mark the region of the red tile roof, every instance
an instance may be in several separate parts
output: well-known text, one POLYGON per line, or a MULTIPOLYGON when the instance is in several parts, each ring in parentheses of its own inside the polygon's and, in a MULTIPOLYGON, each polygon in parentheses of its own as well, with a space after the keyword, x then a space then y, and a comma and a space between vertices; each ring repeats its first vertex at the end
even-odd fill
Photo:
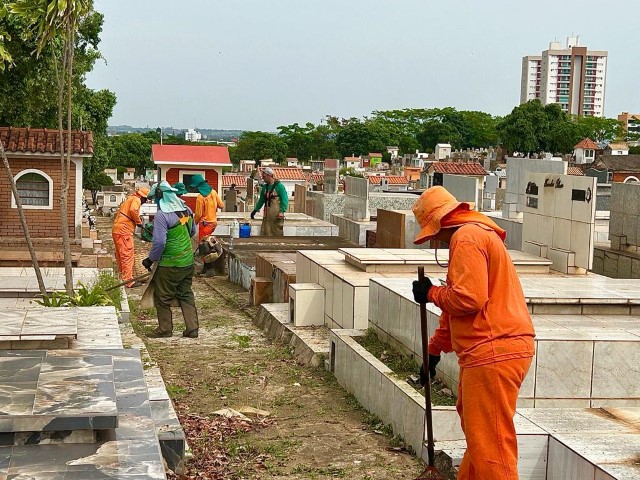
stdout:
MULTIPOLYGON (((55 154, 59 154, 61 150, 59 142, 59 130, 28 128, 0 127, 0 139, 7 153, 55 154)), ((92 132, 80 131, 71 131, 72 141, 72 154, 76 155, 89 156, 93 155, 93 137, 92 132)), ((66 153, 68 134, 63 132, 63 148, 66 153)))
POLYGON ((383 178, 387 179, 389 185, 406 185, 410 182, 406 177, 397 175, 387 175, 383 176, 377 175, 368 176, 369 183, 375 185, 380 185, 383 178))
POLYGON ((224 146, 170 145, 156 145, 152 145, 152 159, 155 164, 172 164, 174 163, 194 166, 198 165, 203 166, 231 166, 228 148, 224 146))
POLYGON ((312 174, 308 174, 308 181, 309 181, 316 184, 324 181, 324 173, 310 173, 312 174))
POLYGON ((382 153, 369 153, 368 156, 371 157, 375 157, 382 158, 382 153))
POLYGON ((580 176, 584 176, 584 174, 581 168, 576 166, 569 166, 567 169, 567 174, 569 175, 580 176))
MULTIPOLYGON (((273 169, 275 178, 282 180, 291 180, 296 181, 298 180, 303 181, 308 180, 303 170, 299 168, 295 167, 287 167, 269 166, 273 169)), ((258 167, 257 170, 260 177, 265 167, 258 167)))
POLYGON ((488 174, 481 164, 474 162, 465 163, 457 162, 433 162, 429 168, 437 173, 441 173, 459 175, 484 176, 488 174))
POLYGON ((585 138, 577 144, 575 145, 574 149, 592 149, 597 150, 601 148, 595 143, 595 142, 588 138, 585 138))
POLYGON ((242 174, 222 174, 222 187, 229 187, 234 184, 238 187, 247 187, 247 176, 242 174))

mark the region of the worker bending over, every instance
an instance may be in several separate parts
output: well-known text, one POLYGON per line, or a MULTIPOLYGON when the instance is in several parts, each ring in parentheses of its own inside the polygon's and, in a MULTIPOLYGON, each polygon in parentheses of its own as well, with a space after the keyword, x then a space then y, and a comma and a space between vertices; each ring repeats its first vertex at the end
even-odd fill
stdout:
POLYGON ((439 326, 429 341, 429 374, 433 376, 442 352, 455 352, 460 366, 457 408, 468 447, 459 468, 458 480, 517 480, 517 441, 513 419, 520 387, 528 371, 534 352, 534 330, 519 279, 509 254, 503 242, 506 237, 505 231, 483 214, 472 210, 470 203, 458 202, 444 187, 436 186, 424 192, 413 207, 414 214, 422 229, 413 243, 420 244, 431 239, 449 244, 449 263, 446 286, 433 286, 428 278, 413 283, 414 300, 419 303, 432 302, 442 310, 439 326))
POLYGON ((173 328, 171 306, 176 300, 182 311, 186 328, 183 332, 184 337, 197 338, 199 325, 194 293, 192 289, 192 281, 194 273, 194 257, 190 238, 195 235, 195 225, 192 212, 176 194, 176 190, 165 181, 153 186, 151 194, 156 198, 159 209, 154 218, 153 243, 149 256, 142 261, 143 266, 149 271, 156 262, 157 267, 152 277, 154 305, 158 316, 158 328, 146 336, 153 338, 172 336, 173 328))
MULTIPOLYGON (((140 215, 140 208, 142 204, 146 203, 149 192, 149 188, 140 188, 136 192, 125 199, 120 206, 115 215, 112 230, 112 236, 114 243, 116 260, 121 279, 125 281, 133 279, 134 259, 134 241, 133 239, 136 226, 142 226, 142 221, 140 215)), ((142 286, 142 282, 132 281, 126 285, 130 288, 142 286)))
POLYGON ((286 189, 282 183, 276 179, 272 167, 266 167, 262 173, 264 183, 261 189, 259 200, 250 216, 253 219, 262 206, 265 206, 264 214, 261 227, 261 236, 284 236, 283 232, 285 213, 288 208, 288 197, 286 189))

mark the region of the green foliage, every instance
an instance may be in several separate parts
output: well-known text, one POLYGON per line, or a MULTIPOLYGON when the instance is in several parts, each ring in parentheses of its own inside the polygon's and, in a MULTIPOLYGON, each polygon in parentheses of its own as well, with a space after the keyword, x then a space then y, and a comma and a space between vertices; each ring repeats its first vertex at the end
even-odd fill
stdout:
POLYGON ((55 291, 47 295, 43 295, 41 299, 34 300, 34 302, 42 306, 49 307, 64 307, 69 306, 69 298, 65 291, 55 291))
POLYGON ((94 91, 85 85, 86 76, 101 57, 98 47, 103 21, 103 15, 93 10, 88 0, 59 2, 38 0, 24 0, 13 2, 0 2, 0 71, 5 64, 11 66, 0 77, 0 124, 4 125, 58 128, 57 113, 57 83, 55 62, 61 57, 64 34, 59 28, 60 17, 69 14, 63 4, 70 8, 81 8, 74 13, 83 13, 78 19, 78 30, 75 39, 72 92, 74 98, 72 128, 94 131, 94 148, 98 148, 99 136, 106 133, 106 127, 116 101, 115 94, 107 90, 94 91), (48 18, 54 22, 52 32, 38 36, 41 25, 32 15, 41 11, 44 3, 51 3, 53 10, 48 18), (14 60, 9 62, 3 57, 2 50, 14 60), (3 14, 8 5, 10 13, 3 14), (47 38, 52 41, 42 43, 47 38), (37 56, 32 52, 40 52, 37 56))
POLYGON ((571 153, 578 142, 585 138, 590 138, 596 142, 611 141, 621 138, 623 134, 622 124, 615 119, 601 118, 589 116, 572 116, 562 111, 558 104, 550 104, 543 107, 539 100, 533 100, 514 108, 499 124, 498 129, 502 145, 509 151, 515 151, 527 153, 549 152, 554 153, 571 153))
POLYGON ((105 289, 118 283, 114 276, 108 272, 101 273, 97 280, 90 286, 78 281, 78 288, 71 296, 64 291, 55 292, 45 295, 40 300, 34 300, 37 304, 47 307, 76 307, 99 306, 115 305, 120 307, 122 298, 121 293, 118 289, 111 290, 108 294, 105 289))
POLYGON ((112 288, 121 283, 120 279, 114 275, 113 271, 104 269, 99 272, 98 278, 93 286, 102 289, 111 300, 111 304, 115 306, 117 310, 121 310, 123 298, 121 288, 112 288))
POLYGON ((273 158, 278 163, 282 163, 286 157, 287 151, 287 143, 285 139, 276 134, 265 132, 257 131, 255 132, 243 132, 240 136, 237 146, 232 152, 232 160, 234 164, 238 164, 240 160, 244 159, 257 160, 269 158, 273 158))
POLYGON ((74 294, 68 298, 71 306, 81 307, 92 306, 102 306, 111 305, 114 303, 99 285, 95 284, 92 286, 88 286, 81 282, 78 282, 78 287, 74 294))
POLYGON ((640 154, 640 146, 631 146, 633 147, 629 147, 629 154, 640 154))

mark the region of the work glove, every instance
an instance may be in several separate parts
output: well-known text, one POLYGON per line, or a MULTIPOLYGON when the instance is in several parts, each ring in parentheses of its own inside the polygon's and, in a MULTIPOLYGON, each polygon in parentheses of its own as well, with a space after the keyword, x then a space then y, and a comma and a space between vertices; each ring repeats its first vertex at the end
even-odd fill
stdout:
POLYGON ((413 281, 413 285, 412 290, 415 302, 420 304, 424 304, 428 303, 428 293, 430 289, 433 285, 428 277, 423 278, 425 279, 413 281))
POLYGON ((142 265, 149 271, 151 271, 152 266, 154 262, 149 258, 147 257, 142 261, 142 265))
POLYGON ((439 355, 434 355, 428 354, 429 366, 429 378, 427 376, 424 371, 424 367, 425 366, 421 365, 420 370, 420 383, 423 387, 427 384, 430 377, 432 380, 436 375, 436 366, 439 362, 441 358, 439 355))
POLYGON ((255 219, 255 215, 257 214, 257 210, 256 212, 255 210, 251 212, 250 217, 252 220, 255 219))

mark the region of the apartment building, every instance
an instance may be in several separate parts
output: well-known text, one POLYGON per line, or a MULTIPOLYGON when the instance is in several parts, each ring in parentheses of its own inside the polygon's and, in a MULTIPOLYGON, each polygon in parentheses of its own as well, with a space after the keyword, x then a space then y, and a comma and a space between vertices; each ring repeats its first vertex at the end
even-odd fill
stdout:
POLYGON ((550 42, 549 49, 542 52, 541 56, 524 56, 522 63, 521 96, 521 103, 537 98, 544 104, 557 103, 569 114, 602 117, 604 112, 607 62, 608 53, 604 51, 592 51, 579 44, 579 37, 569 37, 564 48, 559 41, 550 42))

